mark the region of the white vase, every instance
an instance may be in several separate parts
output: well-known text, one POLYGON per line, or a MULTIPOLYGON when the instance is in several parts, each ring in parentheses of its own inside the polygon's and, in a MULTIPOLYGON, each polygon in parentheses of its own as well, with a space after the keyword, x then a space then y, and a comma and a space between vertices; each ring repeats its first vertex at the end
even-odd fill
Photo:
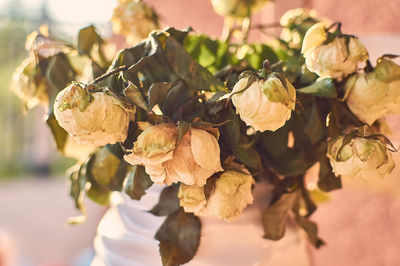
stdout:
MULTIPOLYGON (((261 222, 261 210, 267 205, 270 198, 266 199, 266 195, 270 195, 271 187, 265 184, 257 184, 254 192, 255 198, 255 203, 244 210, 240 218, 234 222, 230 223, 220 221, 213 217, 201 217, 202 226, 200 246, 193 260, 184 265, 195 266, 245 266, 250 265, 259 266, 263 265, 274 266, 309 266, 311 262, 308 250, 308 243, 305 234, 289 221, 288 222, 284 238, 278 241, 271 241, 263 238, 263 230, 261 222)), ((162 186, 153 185, 147 192, 140 201, 131 200, 127 195, 119 193, 112 195, 111 206, 102 219, 98 227, 97 235, 94 241, 96 256, 92 263, 93 266, 106 266, 162 265, 157 242, 154 238, 156 232, 166 217, 157 217, 147 212, 157 203, 162 186)))

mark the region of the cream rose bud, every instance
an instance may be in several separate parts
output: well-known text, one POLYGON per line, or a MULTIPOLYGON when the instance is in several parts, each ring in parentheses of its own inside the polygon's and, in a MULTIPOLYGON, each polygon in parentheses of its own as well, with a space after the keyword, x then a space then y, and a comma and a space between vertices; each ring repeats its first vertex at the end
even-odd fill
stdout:
POLYGON ((327 39, 327 34, 325 25, 323 22, 319 22, 310 27, 305 34, 302 46, 301 53, 305 53, 317 47, 322 45, 327 39))
POLYGON ((32 55, 23 61, 17 68, 13 74, 12 79, 12 89, 15 94, 25 103, 28 108, 32 108, 38 104, 47 105, 48 103, 48 98, 46 80, 43 76, 37 73, 38 71, 36 67, 35 59, 32 55))
POLYGON ((391 154, 387 149, 385 144, 378 140, 359 137, 355 137, 347 144, 342 147, 344 136, 341 136, 329 142, 327 156, 329 159, 335 175, 350 176, 365 178, 370 178, 376 176, 384 176, 390 174, 395 165, 391 154))
POLYGON ((57 96, 54 105, 54 114, 60 126, 63 128, 80 143, 101 146, 118 142, 122 142, 126 139, 128 131, 129 123, 134 120, 134 110, 127 110, 121 107, 117 99, 103 92, 96 92, 92 93, 83 88, 78 84, 72 84, 60 92, 57 96))
POLYGON ((327 36, 325 31, 325 27, 323 23, 317 23, 308 30, 304 38, 302 52, 305 58, 306 65, 309 70, 316 73, 321 77, 330 77, 340 79, 356 71, 359 63, 366 61, 368 58, 368 53, 365 47, 357 38, 348 36, 349 37, 337 37, 331 42, 327 44, 324 44, 327 39, 327 36))
POLYGON ((262 132, 268 130, 274 131, 282 127, 291 116, 291 112, 295 109, 296 93, 295 89, 289 81, 285 78, 286 88, 277 77, 272 76, 265 80, 261 79, 257 80, 250 85, 244 92, 236 93, 246 88, 248 81, 248 77, 245 77, 239 80, 235 85, 232 92, 232 101, 240 117, 248 126, 252 126, 254 129, 262 132))
POLYGON ((166 123, 146 128, 141 134, 135 143, 131 154, 125 156, 125 160, 132 165, 141 164, 145 166, 145 170, 150 176, 153 182, 161 184, 169 184, 180 182, 184 184, 191 185, 196 184, 201 186, 205 184, 207 179, 216 172, 223 170, 220 163, 220 150, 217 140, 214 135, 205 130, 193 128, 187 131, 177 144, 178 130, 176 125, 166 123))
POLYGON ((352 76, 346 81, 345 90, 349 92, 346 100, 349 108, 360 120, 370 125, 371 125, 378 119, 382 117, 389 112, 388 98, 389 90, 388 84, 369 75, 360 73, 352 76))
POLYGON ((204 188, 203 186, 193 185, 189 185, 181 184, 179 188, 178 195, 178 197, 180 201, 180 206, 184 208, 185 212, 189 212, 199 214, 202 209, 206 206, 207 202, 205 195, 204 188))
POLYGON ((400 113, 400 66, 389 60, 382 58, 378 60, 377 65, 373 71, 368 73, 360 73, 352 76, 346 81, 345 88, 347 96, 347 104, 350 110, 362 121, 370 125, 371 125, 377 120, 388 114, 400 113))
POLYGON ((207 201, 205 196, 204 187, 193 185, 190 186, 181 184, 179 189, 178 196, 180 200, 180 204, 186 212, 191 212, 199 216, 206 216, 215 215, 218 219, 231 222, 239 218, 244 208, 249 204, 253 203, 252 186, 255 182, 253 178, 246 168, 242 171, 234 170, 227 170, 222 173, 215 183, 215 186, 207 201))
POLYGON ((114 9, 113 14, 111 19, 113 31, 126 37, 127 41, 130 45, 134 45, 138 43, 148 36, 149 33, 160 28, 158 17, 152 8, 144 3, 144 1, 140 0, 119 0, 118 6, 114 9))
POLYGON ((211 214, 215 215, 218 219, 231 222, 237 219, 247 205, 253 203, 252 186, 255 182, 253 178, 248 171, 226 170, 228 171, 223 172, 216 182, 214 190, 208 199, 206 207, 211 214))

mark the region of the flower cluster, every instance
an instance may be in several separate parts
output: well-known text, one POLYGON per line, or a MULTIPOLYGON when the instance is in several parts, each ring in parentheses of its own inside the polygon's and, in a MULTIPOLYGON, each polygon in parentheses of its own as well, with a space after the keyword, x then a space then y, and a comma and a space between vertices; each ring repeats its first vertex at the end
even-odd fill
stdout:
POLYGON ((39 103, 48 106, 47 120, 59 150, 79 161, 70 172, 71 193, 77 206, 84 212, 83 199, 85 195, 102 204, 107 204, 113 191, 123 191, 133 199, 139 200, 153 184, 163 186, 159 202, 150 212, 167 218, 156 235, 163 260, 173 265, 185 264, 194 256, 200 241, 200 216, 214 216, 221 221, 236 221, 247 206, 253 203, 253 186, 256 180, 271 184, 275 190, 264 198, 272 200, 263 211, 262 220, 265 238, 277 240, 282 237, 289 214, 308 233, 313 244, 318 247, 322 243, 309 217, 315 210, 311 189, 307 184, 306 173, 313 165, 320 164, 318 188, 325 191, 341 188, 340 178, 349 176, 367 179, 390 174, 394 166, 392 152, 396 150, 391 142, 382 133, 381 121, 374 123, 387 114, 400 113, 400 66, 393 61, 393 54, 380 57, 375 68, 369 62, 367 49, 354 35, 342 34, 340 24, 317 18, 315 12, 304 9, 289 10, 281 19, 282 34, 275 46, 264 43, 246 43, 252 26, 249 15, 269 0, 211 0, 215 10, 225 16, 224 40, 215 40, 206 36, 170 28, 160 32, 157 14, 142 0, 119 0, 112 19, 114 33, 123 34, 132 46, 117 52, 105 42, 93 25, 79 31, 77 47, 61 44, 46 35, 34 34, 29 37, 29 56, 15 72, 13 89, 30 108, 39 103), (232 43, 230 37, 244 40, 232 43))

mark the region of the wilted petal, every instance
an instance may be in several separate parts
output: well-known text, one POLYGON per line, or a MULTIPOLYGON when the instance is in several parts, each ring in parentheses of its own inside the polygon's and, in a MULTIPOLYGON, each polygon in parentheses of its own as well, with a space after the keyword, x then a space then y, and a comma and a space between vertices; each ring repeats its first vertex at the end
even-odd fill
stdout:
POLYGON ((220 149, 217 141, 213 135, 204 130, 192 128, 190 131, 191 135, 191 150, 195 160, 198 165, 202 168, 214 171, 214 172, 221 171, 222 169, 220 161, 220 149))

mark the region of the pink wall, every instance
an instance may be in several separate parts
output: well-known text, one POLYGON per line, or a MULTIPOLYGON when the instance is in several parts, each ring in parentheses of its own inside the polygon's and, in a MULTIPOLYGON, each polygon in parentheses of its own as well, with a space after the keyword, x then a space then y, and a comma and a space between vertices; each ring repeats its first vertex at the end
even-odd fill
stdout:
MULTIPOLYGON (((400 34, 400 23, 397 21, 400 13, 400 0, 387 1, 371 0, 354 0, 356 1, 342 0, 276 0, 275 3, 268 4, 261 12, 255 15, 254 21, 267 23, 279 20, 280 15, 290 8, 301 7, 310 7, 316 9, 321 16, 325 16, 334 21, 339 21, 343 22, 343 30, 358 34, 400 34)), ((223 19, 213 12, 210 1, 206 0, 148 0, 149 3, 154 6, 161 15, 165 25, 169 25, 181 28, 191 25, 197 32, 204 32, 216 36, 220 35, 223 19)))

